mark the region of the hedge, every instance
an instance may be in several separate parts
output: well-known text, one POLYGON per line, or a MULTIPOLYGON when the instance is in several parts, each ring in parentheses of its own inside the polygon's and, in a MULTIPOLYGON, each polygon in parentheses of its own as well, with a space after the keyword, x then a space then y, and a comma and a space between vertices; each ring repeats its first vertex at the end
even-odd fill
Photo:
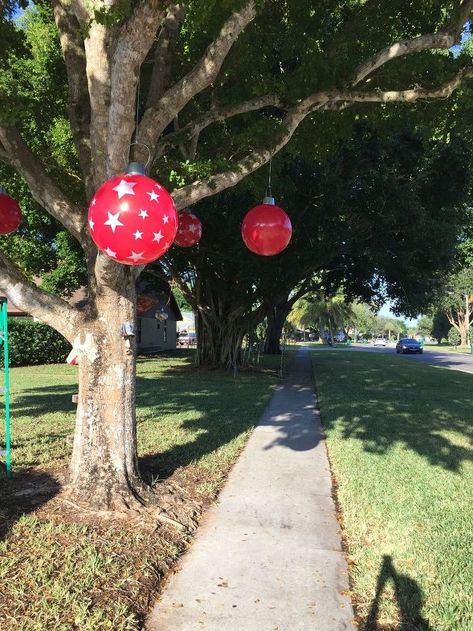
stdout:
MULTIPOLYGON (((63 363, 71 350, 71 346, 66 339, 48 325, 27 319, 15 319, 9 318, 9 340, 10 366, 22 366, 57 363, 63 363)), ((0 352, 1 364, 3 364, 3 353, 0 352)))

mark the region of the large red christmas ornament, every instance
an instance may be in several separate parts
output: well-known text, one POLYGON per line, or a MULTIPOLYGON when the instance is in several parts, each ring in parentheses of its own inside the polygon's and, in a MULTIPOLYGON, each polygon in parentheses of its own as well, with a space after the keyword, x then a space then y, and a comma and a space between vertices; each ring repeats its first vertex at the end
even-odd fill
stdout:
POLYGON ((0 234, 4 235, 9 234, 17 230, 21 222, 21 212, 18 203, 6 193, 5 189, 0 186, 0 234))
POLYGON ((130 163, 126 174, 112 178, 106 182, 99 188, 91 202, 88 212, 89 233, 100 250, 115 261, 128 265, 142 265, 155 260, 163 255, 171 246, 176 234, 178 222, 177 213, 172 197, 159 183, 144 175, 144 168, 136 163, 130 163))
POLYGON ((256 206, 247 213, 244 219, 241 227, 242 237, 245 244, 253 253, 264 256, 270 256, 278 254, 286 248, 291 238, 292 232, 291 222, 285 211, 281 208, 275 205, 274 197, 266 197, 261 205, 256 206))
POLYGON ((179 214, 179 224, 175 241, 178 246, 185 247, 191 247, 198 243, 202 235, 202 224, 199 218, 194 214, 187 210, 179 214))

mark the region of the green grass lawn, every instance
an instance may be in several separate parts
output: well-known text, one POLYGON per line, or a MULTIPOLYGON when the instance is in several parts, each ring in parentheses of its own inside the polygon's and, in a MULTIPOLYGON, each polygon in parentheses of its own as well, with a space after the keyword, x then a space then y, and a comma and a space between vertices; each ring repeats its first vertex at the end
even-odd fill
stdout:
POLYGON ((396 355, 369 354, 352 350, 345 352, 312 352, 313 365, 332 469, 338 486, 337 492, 349 558, 354 599, 363 628, 412 631, 473 631, 473 376, 409 361, 396 355))
MULTIPOLYGON (((137 527, 124 528, 122 524, 80 525, 48 513, 47 506, 30 505, 29 514, 13 516, 2 500, 0 507, 0 616, 2 631, 98 631, 105 630, 122 631, 140 628, 150 600, 156 595, 161 579, 188 544, 186 536, 172 528, 163 526, 153 533, 137 527)), ((204 506, 213 499, 269 399, 278 379, 274 370, 277 360, 263 360, 260 372, 243 371, 236 374, 192 369, 190 351, 180 351, 176 354, 138 361, 137 410, 140 465, 147 479, 153 482, 173 476, 190 496, 204 506)), ((66 364, 12 369, 12 458, 15 474, 32 487, 53 482, 57 473, 65 470, 71 450, 67 437, 73 432, 75 407, 70 398, 76 390, 77 369, 66 364)), ((13 487, 0 473, 0 494, 7 498, 13 487)))
POLYGON ((434 351, 447 351, 460 353, 464 353, 471 354, 470 346, 467 347, 455 346, 445 343, 440 344, 434 343, 425 343, 424 348, 434 351))

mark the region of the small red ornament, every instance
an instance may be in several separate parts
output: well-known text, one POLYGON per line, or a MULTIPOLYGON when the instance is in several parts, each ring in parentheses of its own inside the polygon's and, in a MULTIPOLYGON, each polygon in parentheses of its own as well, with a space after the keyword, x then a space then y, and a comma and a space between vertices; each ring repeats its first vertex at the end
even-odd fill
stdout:
POLYGON ((21 212, 18 203, 13 198, 8 195, 4 189, 0 186, 0 234, 4 235, 9 234, 17 230, 21 222, 21 212))
POLYGON ((199 218, 194 214, 187 210, 179 214, 179 224, 175 241, 176 244, 181 247, 192 247, 198 243, 202 235, 202 224, 199 218))
POLYGON ((264 256, 270 256, 278 254, 286 248, 290 241, 292 234, 292 228, 290 219, 283 209, 275 205, 274 197, 265 197, 262 204, 255 207, 248 212, 244 218, 241 229, 243 240, 245 244, 253 253, 264 256))
POLYGON ((126 174, 112 178, 103 184, 96 193, 89 207, 88 214, 89 231, 95 243, 102 252, 117 262, 128 265, 142 265, 153 261, 162 256, 171 247, 176 234, 178 222, 177 212, 172 197, 159 183, 144 175, 144 168, 136 163, 130 163, 126 174))

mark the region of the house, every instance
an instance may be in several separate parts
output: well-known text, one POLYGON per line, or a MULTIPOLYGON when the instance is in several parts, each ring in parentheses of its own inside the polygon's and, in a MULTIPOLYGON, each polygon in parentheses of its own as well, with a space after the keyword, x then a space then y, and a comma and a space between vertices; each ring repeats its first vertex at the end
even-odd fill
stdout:
MULTIPOLYGON (((154 276, 143 274, 144 278, 139 280, 137 284, 137 354, 153 354, 160 351, 176 349, 177 335, 177 321, 182 321, 182 316, 169 284, 154 276)), ((87 300, 86 287, 81 287, 68 299, 72 305, 79 306, 87 300)), ((29 314, 20 310, 11 301, 7 301, 8 318, 32 318, 29 314)), ((1 292, 0 297, 5 297, 1 292)))
POLYGON ((137 282, 137 354, 153 354, 160 351, 175 349, 177 344, 177 322, 182 320, 182 315, 169 285, 164 281, 154 276, 148 275, 137 282))

